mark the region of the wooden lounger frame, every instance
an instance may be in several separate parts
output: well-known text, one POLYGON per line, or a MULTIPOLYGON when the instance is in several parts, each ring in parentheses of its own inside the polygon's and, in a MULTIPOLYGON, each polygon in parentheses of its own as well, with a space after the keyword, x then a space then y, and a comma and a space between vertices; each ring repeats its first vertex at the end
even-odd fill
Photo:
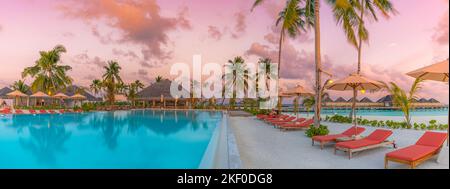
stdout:
MULTIPOLYGON (((335 138, 335 140, 325 141, 318 141, 316 142, 320 142, 320 147, 322 151, 324 149, 324 145, 326 145, 326 144, 334 142, 335 144, 336 140, 335 138)), ((312 140, 312 146, 314 146, 316 141, 313 139, 312 140)))
POLYGON ((342 147, 336 146, 335 147, 334 153, 336 154, 338 150, 343 151, 348 153, 349 160, 350 159, 351 159, 353 155, 353 153, 363 151, 377 148, 389 145, 393 145, 393 148, 397 148, 395 141, 384 141, 384 142, 377 144, 363 147, 354 149, 350 149, 342 147))
POLYGON ((388 168, 389 161, 390 161, 403 164, 409 165, 411 169, 414 169, 419 165, 428 160, 432 158, 439 153, 442 147, 441 147, 435 151, 434 152, 427 155, 417 160, 413 161, 404 160, 396 158, 390 157, 385 156, 385 169, 389 169, 388 168))
POLYGON ((309 124, 308 126, 302 127, 298 126, 292 127, 287 127, 275 126, 278 128, 283 131, 289 131, 298 130, 302 130, 309 129, 310 128, 309 124))

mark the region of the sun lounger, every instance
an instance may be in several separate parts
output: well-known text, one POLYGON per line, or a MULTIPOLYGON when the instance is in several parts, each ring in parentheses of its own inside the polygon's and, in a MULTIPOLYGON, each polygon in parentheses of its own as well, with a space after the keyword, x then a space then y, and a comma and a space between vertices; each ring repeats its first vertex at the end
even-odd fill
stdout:
POLYGON ((292 124, 300 124, 302 123, 307 119, 303 118, 298 118, 298 119, 288 122, 282 122, 274 123, 275 128, 276 127, 279 127, 283 125, 292 124))
POLYGON ((15 110, 15 114, 24 114, 24 112, 22 110, 18 109, 19 110, 15 110))
POLYGON ((388 145, 393 145, 394 148, 396 148, 395 143, 394 141, 390 141, 386 140, 393 134, 393 132, 389 130, 378 129, 365 138, 357 140, 337 143, 335 147, 335 155, 338 150, 347 152, 350 160, 352 158, 352 154, 355 152, 363 151, 371 149, 377 148, 388 145))
POLYGON ((55 114, 57 113, 53 110, 52 110, 47 111, 51 114, 55 114))
POLYGON ((63 109, 59 110, 60 115, 61 114, 64 114, 65 112, 65 110, 61 110, 63 109))
POLYGON ((0 113, 1 114, 12 114, 11 110, 9 109, 3 109, 5 110, 1 110, 0 113))
POLYGON ((408 147, 391 152, 386 154, 385 159, 385 167, 387 170, 389 161, 405 164, 409 165, 411 169, 415 168, 420 164, 428 160, 437 154, 438 154, 444 143, 447 138, 447 133, 431 132, 426 132, 417 142, 416 144, 408 147))
POLYGON ((278 128, 284 131, 289 130, 300 130, 309 128, 314 122, 314 119, 311 119, 307 120, 301 123, 297 124, 298 123, 287 124, 279 125, 278 128))
POLYGON ((267 118, 263 119, 267 122, 274 121, 282 121, 290 117, 289 115, 280 115, 274 118, 267 118))
POLYGON ((40 112, 38 113, 42 114, 46 114, 49 113, 45 110, 42 109, 38 111, 40 112))
POLYGON ((37 114, 36 110, 31 109, 28 111, 32 114, 37 114))
POLYGON ((324 145, 331 142, 337 142, 335 141, 339 138, 350 137, 358 135, 365 131, 365 128, 363 127, 352 127, 340 134, 336 134, 323 136, 316 136, 312 137, 312 144, 314 147, 315 142, 319 142, 320 144, 321 149, 323 149, 324 145))
POLYGON ((281 120, 277 120, 269 121, 268 122, 272 124, 287 123, 294 121, 296 118, 297 117, 289 117, 281 120))

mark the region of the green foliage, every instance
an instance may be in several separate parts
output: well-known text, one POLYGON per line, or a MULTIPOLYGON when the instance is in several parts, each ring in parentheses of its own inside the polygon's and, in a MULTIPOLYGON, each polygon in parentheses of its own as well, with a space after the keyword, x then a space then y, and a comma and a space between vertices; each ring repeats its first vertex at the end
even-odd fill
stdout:
MULTIPOLYGON (((412 125, 408 124, 406 121, 398 122, 390 120, 384 121, 361 119, 363 118, 358 118, 358 124, 360 125, 376 127, 384 127, 392 129, 405 129, 426 130, 445 130, 448 128, 448 124, 440 124, 435 120, 431 120, 428 125, 423 123, 417 124, 419 123, 415 123, 412 125)), ((348 124, 352 123, 351 118, 345 116, 339 115, 335 115, 331 116, 326 116, 325 121, 339 123, 344 123, 348 124)))
POLYGON ((305 133, 308 137, 312 138, 314 136, 320 136, 327 135, 329 134, 329 130, 327 126, 321 125, 318 127, 311 126, 305 133))
POLYGON ((72 84, 72 79, 67 74, 72 68, 66 65, 60 65, 61 54, 66 52, 66 48, 61 45, 57 45, 53 50, 47 51, 40 51, 40 58, 36 61, 34 66, 29 67, 25 68, 22 74, 22 78, 30 77, 34 79, 31 85, 31 88, 34 92, 41 91, 45 93, 54 93, 63 89, 72 84))

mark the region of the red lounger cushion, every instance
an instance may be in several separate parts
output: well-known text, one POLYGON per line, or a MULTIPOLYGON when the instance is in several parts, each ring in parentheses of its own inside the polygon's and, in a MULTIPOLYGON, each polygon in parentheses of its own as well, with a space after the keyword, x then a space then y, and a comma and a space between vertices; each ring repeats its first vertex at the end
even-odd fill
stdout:
POLYGON ((357 149, 363 147, 369 146, 381 143, 379 142, 367 139, 362 139, 360 140, 344 142, 341 142, 336 144, 337 147, 340 147, 348 149, 357 149))
POLYGON ((297 128, 308 127, 315 122, 313 121, 315 120, 310 119, 312 120, 308 120, 299 124, 294 123, 290 123, 281 125, 278 125, 282 128, 297 128))
POLYGON ((375 131, 367 137, 363 139, 354 141, 342 142, 336 144, 337 147, 345 148, 350 149, 355 149, 368 146, 375 145, 381 143, 387 139, 391 134, 392 136, 392 131, 379 129, 375 131))
POLYGON ((350 128, 341 134, 351 137, 350 136, 358 135, 362 133, 366 130, 364 127, 360 127, 354 128, 356 127, 352 127, 350 128))
POLYGON ((323 136, 315 136, 312 138, 314 141, 325 142, 333 141, 339 138, 346 137, 350 137, 356 135, 358 135, 365 131, 365 128, 361 127, 356 127, 358 128, 352 127, 350 128, 342 133, 342 134, 329 135, 323 136))
POLYGON ((421 145, 425 146, 438 147, 442 146, 445 141, 447 137, 447 135, 446 133, 434 132, 427 132, 417 141, 416 145, 421 145))
POLYGON ((291 117, 281 120, 272 120, 268 122, 274 123, 289 122, 290 122, 296 119, 295 117, 291 117))
POLYGON ((409 161, 415 161, 421 158, 431 154, 435 152, 435 151, 439 149, 438 147, 425 146, 419 145, 413 145, 402 149, 391 152, 385 155, 387 156, 387 157, 404 160, 409 161))

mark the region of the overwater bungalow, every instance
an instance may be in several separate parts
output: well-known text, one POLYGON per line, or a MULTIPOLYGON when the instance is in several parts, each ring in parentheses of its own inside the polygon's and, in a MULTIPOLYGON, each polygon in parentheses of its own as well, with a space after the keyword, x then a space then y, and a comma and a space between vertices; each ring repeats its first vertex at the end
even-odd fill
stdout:
POLYGON ((159 108, 175 107, 179 108, 186 107, 193 103, 191 98, 188 99, 184 98, 176 98, 172 96, 170 92, 170 88, 172 81, 166 79, 159 82, 154 83, 149 86, 138 93, 137 92, 137 97, 136 102, 144 107, 159 108))

